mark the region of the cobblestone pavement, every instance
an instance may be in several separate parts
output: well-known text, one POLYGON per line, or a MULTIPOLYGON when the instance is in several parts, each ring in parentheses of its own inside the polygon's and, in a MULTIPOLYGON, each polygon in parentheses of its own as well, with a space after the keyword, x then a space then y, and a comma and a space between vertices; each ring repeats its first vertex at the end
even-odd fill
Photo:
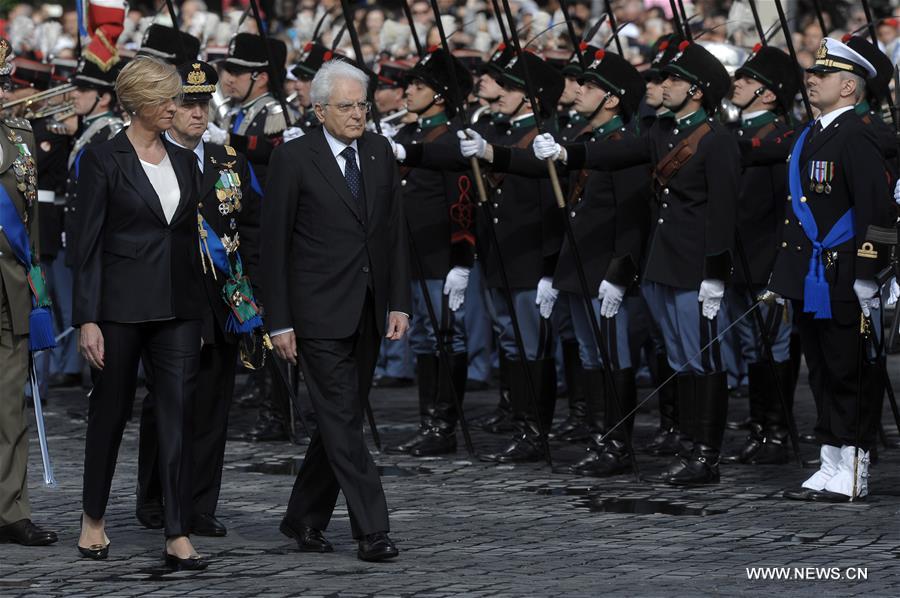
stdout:
MULTIPOLYGON (((194 538, 199 549, 213 561, 203 573, 169 573, 162 567, 162 532, 142 529, 133 516, 137 441, 137 418, 127 428, 107 516, 111 550, 108 562, 91 562, 77 557, 85 404, 83 393, 52 393, 45 411, 59 488, 42 488, 40 458, 36 440, 32 440, 30 474, 35 521, 60 532, 60 543, 49 548, 0 547, 0 596, 154 595, 169 596, 360 596, 375 595, 594 596, 604 594, 636 596, 756 595, 772 591, 788 595, 900 595, 900 472, 900 450, 881 450, 880 461, 872 470, 871 495, 866 502, 838 506, 783 501, 779 494, 808 476, 796 466, 723 466, 720 485, 684 490, 634 480, 629 474, 602 481, 554 473, 544 464, 494 466, 469 459, 463 449, 453 458, 414 459, 377 454, 391 511, 392 534, 402 554, 392 563, 368 564, 356 559, 347 513, 341 501, 327 534, 337 549, 332 555, 298 554, 293 542, 277 531, 283 513, 303 447, 282 443, 251 444, 236 439, 251 421, 247 410, 234 409, 218 516, 229 526, 227 538, 194 538), (837 568, 829 571, 803 570, 805 575, 829 575, 828 581, 750 581, 746 568, 761 566, 837 568), (667 514, 625 514, 591 510, 591 500, 637 499, 640 511, 668 500, 667 514)), ((372 397, 380 430, 386 442, 397 441, 415 428, 415 389, 373 390, 372 397)), ((814 413, 808 390, 802 381, 796 398, 800 431, 810 431, 814 413)), ((497 393, 493 390, 470 394, 466 401, 470 418, 491 410, 497 393)), ((647 440, 655 425, 655 415, 646 410, 637 417, 637 445, 647 440)), ((573 462, 583 449, 573 445, 554 445, 557 463, 573 462)), ((483 452, 498 446, 503 439, 475 431, 476 450, 483 452)), ((643 474, 661 471, 666 460, 639 455, 643 474)), ((746 399, 732 398, 730 420, 746 413, 746 399)), ((889 410, 885 409, 888 439, 897 439, 889 410)), ((733 447, 742 441, 743 432, 729 432, 726 441, 733 447)), ((817 456, 815 445, 801 445, 806 460, 817 456)), ((559 401, 558 417, 565 414, 565 401, 559 401)))

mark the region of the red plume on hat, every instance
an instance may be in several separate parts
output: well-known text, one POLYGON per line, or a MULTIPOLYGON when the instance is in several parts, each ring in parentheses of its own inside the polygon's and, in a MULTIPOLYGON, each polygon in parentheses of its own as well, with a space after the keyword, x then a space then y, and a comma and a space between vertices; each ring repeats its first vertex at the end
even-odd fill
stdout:
POLYGON ((123 0, 90 0, 87 9, 88 29, 92 38, 83 51, 83 57, 97 65, 102 71, 107 71, 120 60, 116 47, 117 41, 123 31, 127 3, 123 0))
POLYGON ((588 43, 585 41, 581 41, 579 45, 579 49, 583 52, 588 49, 588 43))
POLYGON ((679 51, 683 52, 688 46, 690 46, 691 42, 687 40, 685 40, 680 43, 678 47, 679 51))
POLYGON ((605 56, 605 50, 603 49, 598 49, 595 53, 594 57, 596 61, 602 61, 605 56))

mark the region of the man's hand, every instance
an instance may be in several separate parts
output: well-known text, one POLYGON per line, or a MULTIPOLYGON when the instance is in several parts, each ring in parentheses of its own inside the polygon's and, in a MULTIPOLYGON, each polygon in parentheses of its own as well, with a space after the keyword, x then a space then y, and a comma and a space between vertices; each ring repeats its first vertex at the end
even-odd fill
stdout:
POLYGON ((280 358, 288 362, 293 365, 297 365, 297 346, 295 332, 291 330, 269 337, 273 345, 275 354, 280 358))
POLYGON ((298 138, 304 136, 305 133, 302 128, 298 127, 289 127, 283 131, 282 138, 285 143, 298 138))
POLYGON ((457 135, 460 140, 460 150, 462 155, 467 158, 473 157, 484 158, 487 152, 488 145, 483 137, 472 129, 469 128, 464 131, 457 131, 457 135))
POLYGON ((702 281, 698 295, 698 301, 702 303, 702 312, 703 316, 710 320, 715 319, 719 311, 724 294, 725 286, 724 281, 716 279, 707 279, 702 281))
POLYGON ((886 306, 891 307, 897 304, 898 300, 900 297, 900 286, 897 281, 896 277, 892 277, 890 281, 889 290, 889 295, 886 301, 886 306))
POLYGON ((227 138, 227 131, 210 122, 207 126, 207 131, 203 133, 202 138, 203 141, 219 145, 224 145, 227 138))
POLYGON ((401 162, 405 160, 406 156, 406 152, 405 147, 401 144, 396 143, 392 138, 388 137, 388 140, 392 149, 395 159, 401 162))
POLYGON ((871 310, 876 310, 880 308, 880 298, 878 297, 879 285, 873 280, 868 280, 856 279, 853 286, 854 291, 857 296, 862 311, 865 317, 871 317, 871 310))
POLYGON ((560 292, 554 288, 552 278, 545 277, 540 279, 537 289, 535 302, 539 307, 540 315, 545 319, 549 319, 552 313, 553 308, 560 292))
POLYGON ((564 148, 558 144, 550 133, 545 133, 535 137, 533 144, 533 150, 535 157, 541 160, 551 159, 555 161, 559 159, 566 162, 567 156, 564 148))
POLYGON ((91 367, 98 370, 102 370, 104 366, 104 338, 101 330, 96 323, 84 323, 79 330, 79 350, 91 367))
POLYGON ((616 316, 624 297, 626 288, 603 279, 598 291, 598 297, 601 301, 601 309, 600 307, 601 316, 607 318, 612 318, 616 316))
POLYGON ((900 180, 899 178, 895 186, 894 193, 894 198, 896 203, 900 205, 900 180))
POLYGON ((448 307, 450 311, 455 312, 463 305, 470 272, 470 268, 460 267, 458 266, 451 269, 446 278, 443 293, 448 296, 448 307))
POLYGON ((395 311, 391 311, 389 314, 389 319, 385 339, 396 341, 402 339, 409 327, 409 317, 404 313, 395 311))

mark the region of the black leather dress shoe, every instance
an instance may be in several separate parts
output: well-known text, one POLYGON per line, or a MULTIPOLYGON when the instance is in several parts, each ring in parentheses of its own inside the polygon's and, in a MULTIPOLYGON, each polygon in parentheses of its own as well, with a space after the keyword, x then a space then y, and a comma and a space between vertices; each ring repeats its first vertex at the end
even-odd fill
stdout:
POLYGON ((733 455, 729 455, 722 457, 721 461, 727 463, 737 463, 746 464, 754 462, 754 459, 762 448, 763 444, 761 439, 752 435, 748 437, 738 453, 733 455))
POLYGON ((419 429, 411 436, 402 442, 396 445, 386 447, 385 452, 389 454, 407 454, 424 440, 430 430, 430 426, 424 425, 420 425, 419 429))
POLYGON ((625 449, 619 450, 614 448, 612 449, 597 451, 591 451, 587 457, 572 467, 572 472, 579 475, 595 477, 601 477, 617 475, 629 471, 631 467, 631 456, 625 449))
POLYGON ((192 517, 190 526, 191 534, 210 537, 223 537, 227 535, 227 527, 219 521, 214 515, 206 513, 198 513, 192 517))
POLYGON ((410 378, 397 377, 387 376, 383 376, 378 378, 373 379, 372 386, 378 388, 403 388, 412 386, 415 382, 410 378))
POLYGON ((209 564, 207 560, 197 555, 186 558, 180 558, 171 554, 164 550, 164 559, 167 566, 175 571, 194 570, 202 570, 207 568, 209 564))
POLYGON ((455 430, 441 430, 437 428, 432 428, 425 436, 422 441, 410 450, 409 454, 413 456, 420 457, 442 455, 455 453, 457 449, 456 435, 455 430))
POLYGON ((754 464, 787 464, 790 460, 790 455, 786 441, 778 438, 766 437, 759 450, 752 458, 750 462, 754 464))
POLYGON ((515 439, 501 451, 497 453, 487 454, 482 455, 478 458, 483 461, 501 463, 532 462, 540 461, 544 456, 544 452, 542 447, 537 439, 532 440, 522 434, 515 439))
POLYGON ((326 539, 321 531, 301 524, 292 524, 286 520, 282 520, 279 529, 285 536, 295 539, 301 552, 329 553, 334 551, 333 545, 326 539))
POLYGON ((720 482, 720 476, 717 457, 712 458, 703 456, 696 456, 688 459, 684 459, 684 468, 670 476, 665 481, 669 484, 673 485, 686 486, 716 483, 720 482))
POLYGON ((56 533, 52 531, 43 530, 35 525, 30 519, 23 519, 16 522, 0 527, 0 543, 14 543, 26 546, 44 546, 52 544, 58 541, 56 533))
POLYGON ((279 420, 268 418, 259 418, 254 428, 245 435, 245 439, 252 442, 284 441, 289 439, 285 425, 279 420))
MULTIPOLYGON (((851 502, 851 497, 848 495, 824 490, 820 492, 817 492, 811 496, 811 500, 814 502, 842 503, 851 502)), ((853 502, 860 502, 865 500, 866 496, 853 498, 853 502)))
POLYGON ((73 373, 68 374, 58 373, 51 376, 48 383, 50 388, 54 388, 77 387, 81 386, 81 374, 73 373))
POLYGON ((400 553, 385 531, 367 535, 359 540, 357 556, 361 560, 371 562, 383 561, 389 559, 395 558, 400 553))
POLYGON ((803 487, 798 488, 800 489, 792 490, 788 490, 784 491, 783 498, 791 500, 804 501, 813 501, 815 496, 821 492, 803 487))
POLYGON ((653 455, 662 456, 669 456, 676 455, 681 449, 681 436, 677 429, 671 428, 667 429, 661 427, 650 443, 646 446, 646 450, 653 455))
POLYGON ((140 504, 136 509, 135 516, 144 527, 150 529, 163 529, 165 521, 162 506, 159 502, 153 501, 140 504))

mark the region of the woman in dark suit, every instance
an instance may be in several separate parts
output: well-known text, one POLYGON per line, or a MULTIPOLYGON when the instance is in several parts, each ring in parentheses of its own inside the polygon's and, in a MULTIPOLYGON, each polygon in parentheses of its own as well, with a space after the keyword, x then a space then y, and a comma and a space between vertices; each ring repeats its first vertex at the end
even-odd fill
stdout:
POLYGON ((152 376, 159 426, 160 470, 165 506, 166 564, 179 569, 201 569, 208 563, 198 556, 188 537, 191 505, 190 417, 198 370, 201 341, 202 288, 199 282, 197 213, 199 172, 194 154, 165 141, 160 134, 171 126, 182 89, 176 69, 154 58, 138 57, 123 68, 116 81, 116 95, 131 117, 131 125, 111 140, 86 150, 81 160, 78 197, 84 215, 75 272, 74 321, 80 328, 79 348, 92 367, 94 387, 91 393, 85 449, 82 530, 77 549, 85 558, 106 559, 109 547, 104 518, 121 438, 133 404, 138 366, 141 357, 152 376))

